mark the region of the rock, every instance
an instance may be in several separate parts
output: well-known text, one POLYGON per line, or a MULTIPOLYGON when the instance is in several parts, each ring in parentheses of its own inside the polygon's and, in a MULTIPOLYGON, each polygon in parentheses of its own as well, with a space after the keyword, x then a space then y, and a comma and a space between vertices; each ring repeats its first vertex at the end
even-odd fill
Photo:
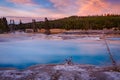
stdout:
POLYGON ((91 65, 77 65, 73 64, 75 65, 58 64, 59 65, 36 65, 22 71, 16 70, 7 70, 9 69, 5 70, 6 69, 0 70, 0 80, 119 80, 120 78, 120 72, 112 71, 112 72, 109 70, 113 68, 105 67, 98 67, 91 65))

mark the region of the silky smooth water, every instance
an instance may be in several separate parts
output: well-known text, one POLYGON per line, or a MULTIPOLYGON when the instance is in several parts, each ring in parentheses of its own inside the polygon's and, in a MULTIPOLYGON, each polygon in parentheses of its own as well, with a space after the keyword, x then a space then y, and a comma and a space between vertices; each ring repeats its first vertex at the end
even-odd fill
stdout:
MULTIPOLYGON (((28 67, 32 65, 39 64, 49 64, 64 63, 66 58, 72 57, 72 59, 74 63, 83 64, 101 65, 104 65, 111 64, 111 63, 104 41, 91 41, 91 43, 88 39, 88 41, 78 40, 43 40, 36 39, 32 40, 16 41, 0 42, 0 67, 12 67, 22 69, 28 67)), ((115 60, 118 62, 119 62, 120 58, 120 53, 119 55, 120 49, 120 43, 114 44, 115 43, 110 43, 109 46, 111 50, 112 53, 114 53, 113 55, 115 60)))

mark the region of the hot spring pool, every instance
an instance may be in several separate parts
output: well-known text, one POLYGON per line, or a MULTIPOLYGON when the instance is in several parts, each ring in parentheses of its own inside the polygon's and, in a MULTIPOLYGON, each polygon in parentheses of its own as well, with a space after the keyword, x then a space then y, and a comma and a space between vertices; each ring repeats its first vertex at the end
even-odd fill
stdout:
MULTIPOLYGON (((32 40, 15 41, 1 42, 0 43, 0 67, 4 67, 2 68, 8 67, 12 67, 22 69, 28 67, 32 65, 39 64, 51 64, 64 63, 65 59, 71 57, 74 63, 83 64, 101 65, 107 65, 111 64, 111 63, 104 41, 100 40, 101 41, 91 40, 55 40, 44 40, 34 39, 32 40)), ((120 58, 120 41, 108 41, 109 45, 110 48, 116 61, 119 62, 120 58)))

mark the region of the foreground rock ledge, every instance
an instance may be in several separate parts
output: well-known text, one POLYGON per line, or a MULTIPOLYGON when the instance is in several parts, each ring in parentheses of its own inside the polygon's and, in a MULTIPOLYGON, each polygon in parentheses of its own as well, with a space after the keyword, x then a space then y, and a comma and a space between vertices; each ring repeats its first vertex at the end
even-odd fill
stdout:
POLYGON ((75 65, 59 64, 55 65, 55 64, 53 65, 38 65, 30 67, 29 68, 24 70, 8 69, 0 69, 0 80, 120 80, 120 74, 119 69, 120 71, 120 66, 117 66, 118 70, 117 68, 118 71, 115 71, 113 66, 105 67, 99 67, 91 65, 75 65))

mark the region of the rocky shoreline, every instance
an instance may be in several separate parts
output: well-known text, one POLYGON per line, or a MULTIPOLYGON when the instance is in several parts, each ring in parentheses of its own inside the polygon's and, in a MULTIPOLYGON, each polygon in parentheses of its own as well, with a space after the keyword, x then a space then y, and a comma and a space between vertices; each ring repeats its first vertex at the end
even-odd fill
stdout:
MULTIPOLYGON (((78 39, 90 39, 91 41, 91 39, 95 40, 99 40, 103 39, 103 34, 63 34, 65 33, 59 34, 54 34, 48 35, 36 33, 32 34, 34 33, 19 33, 15 32, 17 33, 2 34, 0 34, 0 42, 7 42, 13 40, 17 41, 21 40, 19 41, 24 40, 30 40, 37 39, 41 39, 45 40, 43 39, 48 40, 63 40, 78 39)), ((105 34, 106 38, 120 38, 120 34, 105 34)))
POLYGON ((91 65, 74 64, 70 65, 66 64, 51 64, 49 65, 38 65, 32 66, 24 70, 10 69, 1 69, 0 72, 0 80, 119 80, 120 78, 120 66, 117 66, 117 70, 115 70, 113 66, 106 67, 102 67, 91 65))

